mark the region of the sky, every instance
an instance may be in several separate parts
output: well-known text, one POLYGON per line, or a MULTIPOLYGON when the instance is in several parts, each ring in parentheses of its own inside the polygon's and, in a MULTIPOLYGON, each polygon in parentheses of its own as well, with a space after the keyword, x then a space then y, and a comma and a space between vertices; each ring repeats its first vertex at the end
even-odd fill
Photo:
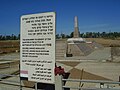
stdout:
POLYGON ((90 32, 120 32, 120 0, 0 0, 0 35, 9 35, 14 34, 16 35, 20 33, 20 18, 22 15, 31 14, 41 13, 48 12, 56 12, 56 33, 60 34, 61 33, 70 34, 74 29, 74 17, 76 16, 78 17, 79 25, 79 29, 81 33, 90 32))

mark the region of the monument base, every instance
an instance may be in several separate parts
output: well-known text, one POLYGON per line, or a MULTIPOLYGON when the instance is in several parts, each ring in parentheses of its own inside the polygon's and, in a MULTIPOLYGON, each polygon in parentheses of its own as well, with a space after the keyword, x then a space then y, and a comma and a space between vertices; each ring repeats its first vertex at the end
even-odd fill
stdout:
POLYGON ((95 42, 87 42, 85 39, 81 38, 71 38, 67 40, 67 45, 66 56, 68 57, 81 56, 87 56, 88 55, 96 49, 102 48, 103 46, 95 42))

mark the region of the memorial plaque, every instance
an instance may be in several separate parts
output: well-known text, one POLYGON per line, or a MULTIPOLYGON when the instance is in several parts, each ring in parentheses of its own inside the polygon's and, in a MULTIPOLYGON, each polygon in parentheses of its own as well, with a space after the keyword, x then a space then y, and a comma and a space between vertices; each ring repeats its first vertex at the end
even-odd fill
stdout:
POLYGON ((20 76, 22 77, 26 77, 31 81, 47 83, 54 83, 54 77, 55 59, 55 13, 53 12, 49 12, 47 13, 33 14, 27 15, 23 15, 21 18, 21 44, 20 61, 20 76))

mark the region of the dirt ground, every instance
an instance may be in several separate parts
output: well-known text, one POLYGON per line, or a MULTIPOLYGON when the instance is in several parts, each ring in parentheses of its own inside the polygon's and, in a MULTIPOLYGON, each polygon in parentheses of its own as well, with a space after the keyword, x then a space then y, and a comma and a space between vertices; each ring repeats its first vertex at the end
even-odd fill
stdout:
MULTIPOLYGON (((20 41, 18 40, 8 40, 6 41, 0 41, 0 55, 2 53, 6 53, 15 52, 17 49, 19 52, 20 48, 20 41)), ((112 46, 110 45, 116 46, 120 46, 120 40, 113 40, 109 39, 97 38, 86 38, 86 41, 94 41, 105 46, 112 46)))
POLYGON ((108 39, 100 38, 86 38, 87 41, 94 41, 98 43, 104 45, 102 46, 107 46, 108 47, 112 45, 115 46, 120 46, 120 40, 119 39, 117 40, 108 39))
POLYGON ((19 53, 20 47, 19 49, 20 45, 20 42, 17 40, 10 40, 6 41, 0 41, 0 54, 2 54, 14 52, 18 51, 19 53))

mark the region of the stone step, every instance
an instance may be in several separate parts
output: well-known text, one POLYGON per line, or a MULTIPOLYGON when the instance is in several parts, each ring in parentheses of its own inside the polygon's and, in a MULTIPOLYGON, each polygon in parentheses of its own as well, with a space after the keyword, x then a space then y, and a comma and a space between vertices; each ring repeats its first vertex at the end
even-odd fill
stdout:
POLYGON ((56 52, 65 52, 65 50, 56 50, 56 52))

